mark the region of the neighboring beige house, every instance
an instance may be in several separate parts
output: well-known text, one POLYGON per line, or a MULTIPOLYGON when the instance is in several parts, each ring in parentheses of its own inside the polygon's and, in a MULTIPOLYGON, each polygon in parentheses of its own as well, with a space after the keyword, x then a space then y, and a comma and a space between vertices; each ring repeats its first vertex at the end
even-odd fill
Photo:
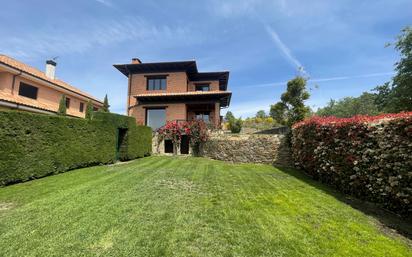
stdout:
POLYGON ((195 61, 162 62, 150 63, 142 63, 139 59, 133 58, 132 63, 113 65, 128 78, 127 115, 135 117, 137 122, 141 124, 145 124, 155 129, 163 125, 168 121, 182 121, 200 119, 217 127, 220 127, 221 119, 220 110, 229 106, 231 97, 231 92, 227 90, 229 75, 229 71, 209 72, 199 72, 195 61))
POLYGON ((102 107, 102 101, 56 78, 55 75, 56 62, 49 60, 46 63, 46 71, 44 72, 30 66, 5 55, 0 55, 0 108, 15 109, 26 111, 42 113, 53 114, 57 112, 62 95, 66 95, 67 99, 66 104, 67 110, 67 114, 72 116, 81 117, 85 116, 87 102, 91 100, 96 110, 102 107))

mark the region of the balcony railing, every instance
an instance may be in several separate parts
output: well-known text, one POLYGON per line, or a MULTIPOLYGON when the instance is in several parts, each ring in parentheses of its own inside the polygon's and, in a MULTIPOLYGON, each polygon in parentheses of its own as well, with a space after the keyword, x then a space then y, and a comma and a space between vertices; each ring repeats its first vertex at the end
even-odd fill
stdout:
MULTIPOLYGON (((213 130, 217 129, 217 127, 213 122, 209 120, 210 121, 207 121, 201 120, 204 121, 207 126, 208 129, 213 130)), ((177 120, 172 120, 168 122, 174 122, 181 123, 195 121, 196 119, 189 120, 187 119, 175 119, 177 120)))

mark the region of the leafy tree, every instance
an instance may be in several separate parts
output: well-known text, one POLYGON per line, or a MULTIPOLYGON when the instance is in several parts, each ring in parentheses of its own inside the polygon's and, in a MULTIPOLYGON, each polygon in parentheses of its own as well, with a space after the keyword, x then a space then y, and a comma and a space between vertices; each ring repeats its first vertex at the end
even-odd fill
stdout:
POLYGON ((106 93, 104 100, 103 106, 101 110, 103 112, 110 112, 109 108, 110 106, 108 102, 108 98, 106 93))
POLYGON ((85 117, 86 119, 91 120, 93 115, 93 105, 91 101, 89 100, 87 103, 85 117))
POLYGON ((58 115, 65 116, 67 112, 66 101, 66 96, 64 95, 62 95, 59 103, 59 107, 57 113, 58 115))
POLYGON ((390 83, 388 82, 376 88, 377 94, 376 103, 382 111, 389 112, 412 111, 412 27, 407 27, 402 30, 401 36, 399 35, 395 44, 395 49, 400 52, 401 60, 395 64, 395 68, 396 74, 390 83))
POLYGON ((225 116, 225 120, 229 122, 230 120, 235 119, 235 118, 232 112, 230 111, 228 111, 225 116))
POLYGON ((284 103, 283 102, 279 102, 274 105, 271 105, 270 110, 270 116, 279 124, 285 125, 286 123, 286 108, 284 103))
POLYGON ((332 99, 330 101, 325 107, 319 109, 316 113, 319 116, 327 116, 346 117, 350 117, 361 114, 364 115, 375 115, 379 114, 378 106, 374 103, 377 97, 375 94, 365 92, 358 97, 346 97, 337 101, 332 99))
POLYGON ((287 84, 287 90, 283 93, 281 97, 281 101, 277 103, 273 106, 271 106, 271 112, 272 116, 277 122, 285 124, 291 126, 295 123, 302 120, 310 114, 310 108, 304 105, 304 101, 306 101, 310 96, 309 92, 306 89, 306 79, 301 76, 297 76, 297 77, 291 80, 287 84))
POLYGON ((267 116, 264 110, 259 110, 256 114, 255 116, 256 118, 265 119, 267 116))

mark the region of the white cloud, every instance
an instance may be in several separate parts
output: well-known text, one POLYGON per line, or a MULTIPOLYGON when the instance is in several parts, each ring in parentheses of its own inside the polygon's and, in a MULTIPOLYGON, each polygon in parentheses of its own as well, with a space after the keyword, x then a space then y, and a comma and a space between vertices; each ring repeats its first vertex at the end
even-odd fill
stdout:
POLYGON ((262 14, 269 16, 274 14, 274 12, 278 12, 285 13, 287 9, 287 4, 286 0, 270 0, 272 1, 264 0, 227 0, 223 1, 219 0, 213 0, 211 3, 211 8, 210 10, 213 15, 218 16, 225 18, 253 17, 258 19, 263 18, 262 14))
POLYGON ((274 99, 272 98, 269 98, 265 99, 261 99, 257 101, 244 101, 237 103, 232 103, 230 107, 230 108, 226 110, 234 113, 237 117, 241 116, 243 118, 250 117, 255 115, 257 111, 262 110, 269 111, 270 105, 273 104, 274 99))
POLYGON ((107 0, 95 0, 95 1, 108 7, 112 7, 113 5, 111 1, 107 0))
MULTIPOLYGON (((379 73, 372 73, 356 75, 346 76, 329 77, 325 78, 321 78, 309 79, 308 82, 321 82, 332 81, 345 80, 361 78, 379 77, 382 76, 394 75, 396 73, 392 72, 383 72, 379 73)), ((259 84, 243 86, 240 88, 249 88, 266 87, 279 86, 286 85, 288 81, 284 81, 282 82, 278 82, 259 84)))
POLYGON ((286 60, 300 72, 303 74, 301 75, 307 75, 307 72, 305 71, 303 66, 301 62, 294 56, 293 55, 291 51, 287 46, 287 45, 283 43, 276 31, 268 25, 264 25, 267 32, 270 36, 272 40, 280 51, 286 60))
POLYGON ((144 19, 132 17, 127 17, 117 20, 97 20, 83 21, 82 26, 71 25, 70 29, 60 30, 53 28, 44 28, 14 37, 8 37, 0 41, 0 48, 6 54, 13 56, 27 59, 45 55, 49 56, 56 55, 61 55, 69 53, 82 53, 96 47, 106 46, 127 41, 139 41, 139 45, 149 44, 153 46, 162 42, 167 42, 168 46, 175 45, 189 44, 196 40, 200 40, 201 36, 184 27, 163 25, 164 26, 157 26, 148 22, 144 19))
POLYGON ((331 81, 344 80, 360 78, 378 77, 381 76, 393 75, 396 73, 392 72, 384 72, 380 73, 373 73, 365 74, 350 76, 331 77, 327 78, 311 79, 308 81, 315 82, 320 82, 331 81))

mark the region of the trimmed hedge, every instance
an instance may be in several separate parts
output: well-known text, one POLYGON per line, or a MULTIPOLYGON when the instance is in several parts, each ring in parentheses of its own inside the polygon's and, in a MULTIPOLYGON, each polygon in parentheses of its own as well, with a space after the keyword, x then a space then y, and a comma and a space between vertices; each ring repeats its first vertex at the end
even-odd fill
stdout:
MULTIPOLYGON (((125 160, 129 160, 149 155, 152 151, 152 128, 145 126, 137 126, 136 123, 135 118, 129 116, 125 116, 117 114, 108 113, 102 112, 95 112, 93 116, 93 120, 102 122, 106 124, 112 124, 115 130, 113 133, 117 133, 117 128, 127 129, 127 133, 119 154, 118 158, 123 161, 125 160)), ((116 134, 116 140, 118 135, 116 134)))
POLYGON ((117 159, 127 160, 149 155, 151 151, 151 129, 143 126, 136 126, 134 118, 125 116, 107 113, 95 113, 93 120, 37 114, 15 111, 0 111, 0 186, 55 174, 77 168, 101 164, 114 163, 117 159), (118 128, 127 129, 125 145, 117 157, 116 150, 118 128))
POLYGON ((292 146, 293 156, 297 166, 303 169, 316 179, 334 186, 344 193, 352 194, 357 197, 378 203, 391 210, 404 215, 410 215, 412 207, 412 113, 405 113, 374 116, 358 116, 340 119, 333 117, 322 118, 314 117, 294 125, 292 131, 292 146))

